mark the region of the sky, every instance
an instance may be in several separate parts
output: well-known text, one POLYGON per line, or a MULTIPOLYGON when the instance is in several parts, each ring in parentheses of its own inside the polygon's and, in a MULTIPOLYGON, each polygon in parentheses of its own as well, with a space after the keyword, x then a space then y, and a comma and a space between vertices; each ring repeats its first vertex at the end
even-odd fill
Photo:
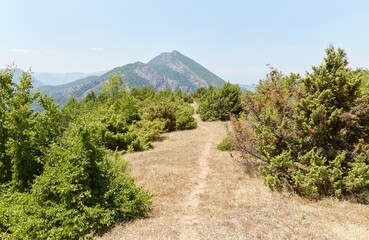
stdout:
POLYGON ((303 74, 311 70, 311 66, 321 64, 327 47, 331 44, 346 50, 352 68, 360 67, 369 68, 369 1, 347 0, 311 0, 307 1, 293 0, 252 0, 129 0, 0 0, 0 69, 14 62, 18 67, 26 70, 30 68, 35 72, 95 72, 110 69, 137 61, 146 62, 163 52, 169 52, 176 50, 196 61, 225 80, 233 83, 248 84, 255 84, 267 74, 269 64, 287 74, 291 72, 303 74))

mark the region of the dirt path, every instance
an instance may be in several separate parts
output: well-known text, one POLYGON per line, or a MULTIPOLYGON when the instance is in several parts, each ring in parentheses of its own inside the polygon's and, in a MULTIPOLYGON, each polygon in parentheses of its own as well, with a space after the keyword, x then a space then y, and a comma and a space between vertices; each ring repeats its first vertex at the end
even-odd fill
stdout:
MULTIPOLYGON (((211 155, 211 149, 214 136, 213 132, 203 125, 199 125, 199 128, 203 128, 206 132, 208 137, 201 154, 198 159, 198 163, 199 169, 198 174, 191 179, 194 183, 191 191, 182 203, 183 208, 185 208, 187 213, 182 218, 183 221, 182 226, 187 226, 181 229, 185 231, 180 231, 179 239, 193 239, 194 237, 199 238, 199 234, 190 226, 196 224, 200 216, 198 209, 201 202, 201 197, 204 193, 207 183, 207 178, 209 174, 209 159, 211 155)), ((198 123, 201 120, 196 116, 198 123)))
POLYGON ((226 136, 225 123, 219 122, 204 123, 196 116, 199 125, 196 130, 175 132, 165 135, 165 141, 154 143, 154 149, 144 152, 135 153, 124 156, 130 163, 130 172, 135 177, 138 184, 148 191, 153 194, 153 210, 149 218, 136 220, 113 228, 102 237, 97 239, 273 239, 369 239, 369 206, 355 204, 329 199, 317 202, 306 201, 295 196, 271 192, 263 183, 254 168, 246 169, 233 160, 228 152, 222 152, 216 149, 216 145, 226 136))
POLYGON ((199 195, 203 194, 204 190, 206 186, 206 179, 209 173, 209 162, 212 140, 213 142, 213 136, 214 134, 206 127, 201 125, 198 127, 205 129, 208 134, 208 139, 201 154, 198 159, 199 170, 197 176, 194 176, 191 180, 195 182, 195 186, 192 187, 192 190, 189 195, 185 199, 182 203, 183 207, 191 207, 195 209, 197 209, 201 200, 199 195))

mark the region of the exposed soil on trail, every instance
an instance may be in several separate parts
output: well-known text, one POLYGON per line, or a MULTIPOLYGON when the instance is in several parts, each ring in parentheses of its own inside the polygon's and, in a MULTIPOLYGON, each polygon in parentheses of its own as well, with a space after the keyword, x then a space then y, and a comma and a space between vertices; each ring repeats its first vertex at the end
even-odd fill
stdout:
POLYGON ((246 167, 241 165, 231 157, 229 152, 223 152, 216 149, 216 145, 226 136, 226 122, 203 122, 196 116, 198 123, 198 128, 194 130, 168 133, 163 141, 154 143, 154 148, 148 151, 129 154, 122 156, 129 161, 129 171, 135 178, 137 183, 153 195, 153 209, 149 217, 122 224, 115 227, 98 239, 276 239, 369 239, 369 206, 329 199, 316 202, 306 200, 284 193, 271 192, 264 184, 257 172, 255 167, 246 167))

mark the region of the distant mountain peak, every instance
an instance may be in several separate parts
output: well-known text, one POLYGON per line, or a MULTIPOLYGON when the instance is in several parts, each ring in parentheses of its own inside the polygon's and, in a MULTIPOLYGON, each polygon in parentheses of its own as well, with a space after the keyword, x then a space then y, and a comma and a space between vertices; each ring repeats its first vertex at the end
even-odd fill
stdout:
POLYGON ((171 55, 176 54, 177 54, 184 55, 182 54, 178 51, 176 50, 172 50, 174 51, 170 52, 171 55))
POLYGON ((83 98, 88 92, 92 91, 97 92, 106 83, 109 76, 115 74, 120 74, 124 75, 124 85, 129 88, 134 87, 141 88, 145 86, 149 86, 157 90, 169 89, 174 90, 181 90, 187 92, 191 92, 200 87, 208 87, 212 85, 218 87, 223 85, 225 81, 217 76, 195 61, 176 50, 170 52, 165 52, 155 57, 146 64, 139 61, 115 68, 100 76, 91 76, 80 79, 70 83, 58 86, 50 86, 39 88, 44 93, 51 94, 60 105, 64 105, 72 95, 77 98, 83 98))
POLYGON ((164 76, 169 79, 174 79, 188 88, 187 92, 188 91, 193 91, 199 87, 209 87, 210 85, 217 86, 222 86, 225 81, 192 59, 182 54, 178 50, 174 50, 169 53, 163 53, 149 61, 147 64, 164 76))
POLYGON ((178 56, 184 56, 183 54, 176 50, 174 50, 170 52, 164 52, 158 55, 158 56, 152 59, 159 58, 165 58, 163 59, 176 58, 178 56))

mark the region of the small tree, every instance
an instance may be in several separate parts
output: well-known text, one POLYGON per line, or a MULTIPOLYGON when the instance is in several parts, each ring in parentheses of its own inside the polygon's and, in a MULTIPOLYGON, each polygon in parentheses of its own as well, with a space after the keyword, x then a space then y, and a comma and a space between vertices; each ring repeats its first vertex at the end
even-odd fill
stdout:
POLYGON ((119 74, 115 74, 117 75, 112 75, 108 78, 107 82, 102 88, 99 94, 99 99, 103 101, 106 99, 110 99, 113 104, 118 98, 120 93, 123 88, 123 76, 119 74))
POLYGON ((84 100, 84 103, 95 102, 97 98, 96 97, 95 93, 92 91, 90 91, 86 96, 84 100))
POLYGON ((0 183, 8 182, 11 178, 11 172, 10 170, 11 166, 10 161, 10 157, 6 153, 6 149, 7 149, 6 145, 8 138, 8 130, 5 122, 7 119, 7 113, 9 105, 9 101, 12 99, 14 88, 12 81, 13 76, 13 72, 8 68, 4 71, 0 72, 0 183))
POLYGON ((14 188, 21 191, 30 187, 35 175, 40 173, 41 164, 37 160, 37 155, 35 151, 36 146, 34 140, 36 136, 34 130, 35 121, 34 120, 32 111, 30 109, 31 104, 37 97, 37 95, 31 93, 32 85, 31 75, 28 73, 24 73, 20 80, 19 85, 15 85, 15 90, 7 106, 7 116, 5 122, 8 133, 8 137, 6 145, 6 153, 11 159, 12 182, 14 188))

